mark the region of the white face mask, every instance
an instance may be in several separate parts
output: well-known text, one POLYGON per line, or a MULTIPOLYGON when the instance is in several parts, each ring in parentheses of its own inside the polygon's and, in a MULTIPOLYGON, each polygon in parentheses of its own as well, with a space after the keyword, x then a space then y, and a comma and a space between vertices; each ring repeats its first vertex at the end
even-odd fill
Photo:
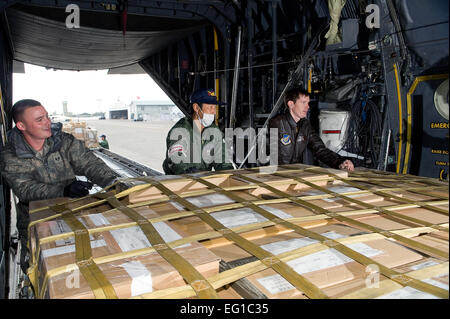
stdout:
MULTIPOLYGON (((215 118, 215 114, 210 114, 204 113, 202 110, 203 115, 203 118, 201 119, 201 123, 204 127, 208 127, 213 123, 215 118)), ((200 110, 201 112, 201 109, 199 109, 200 110)))

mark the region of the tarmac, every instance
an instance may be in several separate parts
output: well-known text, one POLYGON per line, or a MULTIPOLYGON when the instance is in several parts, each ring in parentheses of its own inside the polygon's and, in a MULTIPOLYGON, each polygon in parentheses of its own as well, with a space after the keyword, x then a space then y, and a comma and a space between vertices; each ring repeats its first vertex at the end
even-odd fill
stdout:
POLYGON ((85 120, 90 128, 97 129, 98 136, 104 134, 109 144, 109 148, 111 151, 135 161, 163 173, 162 164, 165 158, 166 146, 166 138, 169 131, 177 121, 147 121, 117 120, 105 119, 107 120, 85 120))

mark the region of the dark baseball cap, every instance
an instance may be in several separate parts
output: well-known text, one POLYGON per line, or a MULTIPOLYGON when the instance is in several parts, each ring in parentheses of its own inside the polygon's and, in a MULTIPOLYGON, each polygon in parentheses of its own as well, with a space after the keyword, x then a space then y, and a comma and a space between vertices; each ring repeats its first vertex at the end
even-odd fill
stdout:
POLYGON ((190 103, 197 103, 199 104, 204 103, 208 104, 221 105, 225 104, 224 102, 218 101, 214 90, 212 89, 200 89, 191 94, 190 103))
POLYGON ((101 137, 105 137, 105 138, 107 137, 103 134, 99 136, 101 137))

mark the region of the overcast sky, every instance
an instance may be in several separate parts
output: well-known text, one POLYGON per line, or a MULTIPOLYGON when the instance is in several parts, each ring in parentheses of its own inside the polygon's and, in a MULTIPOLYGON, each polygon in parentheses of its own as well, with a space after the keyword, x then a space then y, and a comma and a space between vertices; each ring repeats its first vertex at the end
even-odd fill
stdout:
POLYGON ((99 111, 105 112, 110 106, 119 100, 128 104, 139 97, 141 100, 164 101, 170 101, 166 94, 162 91, 149 75, 144 74, 134 75, 107 75, 107 70, 97 71, 74 71, 48 70, 45 68, 28 64, 25 64, 25 74, 13 73, 13 102, 26 98, 38 100, 46 108, 49 113, 56 111, 62 114, 62 101, 68 101, 68 111, 74 113, 93 113, 99 111))

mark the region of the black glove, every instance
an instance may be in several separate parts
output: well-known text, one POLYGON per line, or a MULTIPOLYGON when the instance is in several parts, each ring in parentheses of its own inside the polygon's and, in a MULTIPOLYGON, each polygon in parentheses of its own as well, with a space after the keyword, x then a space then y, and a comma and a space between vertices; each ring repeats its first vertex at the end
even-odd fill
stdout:
POLYGON ((89 194, 89 190, 91 189, 93 185, 91 182, 87 182, 81 181, 76 180, 64 188, 64 196, 66 197, 77 198, 85 196, 89 194))

